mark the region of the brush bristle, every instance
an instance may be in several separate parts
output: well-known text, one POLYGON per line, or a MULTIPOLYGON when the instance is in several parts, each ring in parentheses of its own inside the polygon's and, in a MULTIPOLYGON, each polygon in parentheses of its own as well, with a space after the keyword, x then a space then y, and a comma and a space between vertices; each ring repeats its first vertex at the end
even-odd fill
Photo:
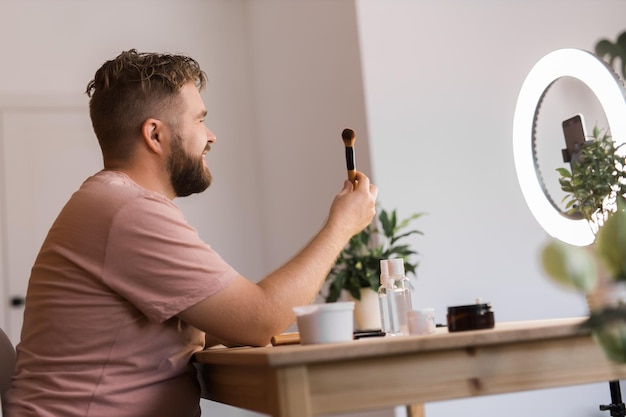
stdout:
POLYGON ((342 139, 346 147, 347 146, 353 146, 356 138, 356 134, 355 133, 352 129, 347 128, 343 130, 342 135, 342 139))

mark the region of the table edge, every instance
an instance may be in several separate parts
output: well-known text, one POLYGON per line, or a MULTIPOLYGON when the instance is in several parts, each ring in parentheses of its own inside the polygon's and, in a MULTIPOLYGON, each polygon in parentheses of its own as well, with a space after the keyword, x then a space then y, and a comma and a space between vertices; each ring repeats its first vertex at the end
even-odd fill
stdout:
POLYGON ((229 348, 223 347, 202 350, 194 355, 194 361, 204 364, 254 365, 275 367, 336 361, 408 353, 438 351, 449 349, 469 348, 501 344, 529 342, 542 339, 546 340, 567 337, 581 337, 589 336, 590 332, 580 326, 588 317, 575 317, 571 318, 549 319, 497 323, 494 329, 449 333, 444 327, 435 334, 424 336, 405 336, 362 339, 343 343, 316 345, 297 345, 229 348))

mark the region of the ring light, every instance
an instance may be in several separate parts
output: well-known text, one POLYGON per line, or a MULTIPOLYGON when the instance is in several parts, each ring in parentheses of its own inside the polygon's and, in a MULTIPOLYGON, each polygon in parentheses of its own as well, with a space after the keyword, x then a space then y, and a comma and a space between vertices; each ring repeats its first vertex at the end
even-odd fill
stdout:
POLYGON ((595 237, 587 220, 568 217, 562 214, 553 204, 543 185, 539 174, 533 146, 535 128, 540 105, 548 89, 554 82, 563 77, 572 77, 584 83, 597 97, 606 116, 612 136, 618 145, 626 141, 626 102, 623 84, 612 69, 601 59, 589 52, 577 49, 561 49, 548 54, 538 61, 528 74, 521 88, 516 105, 513 124, 513 145, 514 159, 518 180, 525 200, 534 217, 548 234, 564 242, 579 246, 585 246, 593 243, 595 237))

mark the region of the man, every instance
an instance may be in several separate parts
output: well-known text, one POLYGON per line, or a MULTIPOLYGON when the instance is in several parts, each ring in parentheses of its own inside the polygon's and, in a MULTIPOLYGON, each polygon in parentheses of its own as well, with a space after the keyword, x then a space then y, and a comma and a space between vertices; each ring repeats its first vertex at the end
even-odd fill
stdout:
POLYGON ((200 238, 171 200, 206 190, 212 179, 204 158, 217 137, 203 124, 207 111, 200 95, 207 78, 195 60, 185 56, 145 53, 130 50, 103 64, 87 87, 93 127, 103 154, 104 169, 86 180, 65 206, 51 228, 31 271, 16 371, 8 397, 7 416, 100 416, 104 417, 199 416, 199 387, 189 358, 204 347, 205 337, 229 344, 264 345, 294 322, 292 307, 313 301, 336 257, 352 235, 364 228, 373 219, 377 189, 364 174, 357 173, 358 188, 347 181, 332 203, 326 223, 300 253, 256 284, 240 275, 200 238))

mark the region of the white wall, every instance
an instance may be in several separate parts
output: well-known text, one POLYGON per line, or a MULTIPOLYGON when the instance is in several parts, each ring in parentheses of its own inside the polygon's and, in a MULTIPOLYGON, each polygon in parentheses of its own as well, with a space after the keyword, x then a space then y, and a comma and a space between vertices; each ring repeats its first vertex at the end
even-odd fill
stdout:
POLYGON ((250 2, 250 49, 252 82, 256 95, 255 118, 257 129, 252 140, 257 144, 262 168, 260 181, 264 197, 265 217, 266 260, 273 266, 278 266, 310 237, 322 225, 332 199, 342 186, 346 173, 344 150, 341 133, 348 126, 357 132, 356 157, 357 169, 370 172, 369 150, 360 64, 355 6, 352 0, 264 0, 250 2))
MULTIPOLYGON (((427 0, 397 1, 357 0, 358 19, 373 170, 383 206, 399 208, 403 213, 422 211, 429 213, 419 223, 426 235, 412 240, 422 255, 415 287, 414 302, 419 307, 433 306, 439 322, 445 322, 446 307, 473 303, 476 296, 492 303, 497 321, 522 320, 583 315, 587 312, 584 299, 579 295, 555 287, 545 276, 538 262, 538 251, 548 238, 530 214, 517 183, 512 154, 512 121, 519 88, 531 67, 545 54, 556 49, 570 47, 589 49, 601 38, 615 39, 626 27, 626 2, 613 0, 589 1, 563 1, 427 0)), ((611 401, 606 383, 580 387, 449 402, 427 405, 428 416, 471 415, 495 416, 564 415, 576 416, 602 415, 597 406, 611 401)))

